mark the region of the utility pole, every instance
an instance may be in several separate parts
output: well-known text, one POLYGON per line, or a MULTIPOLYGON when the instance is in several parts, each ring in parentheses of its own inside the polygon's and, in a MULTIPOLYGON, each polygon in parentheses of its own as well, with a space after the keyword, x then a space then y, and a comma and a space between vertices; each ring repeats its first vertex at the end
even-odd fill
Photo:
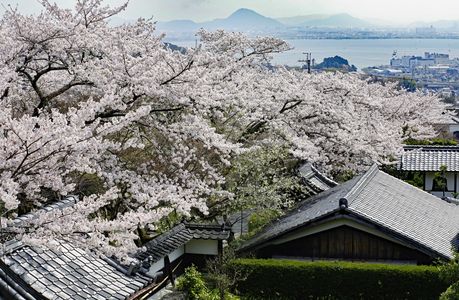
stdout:
POLYGON ((312 55, 311 53, 303 52, 303 55, 306 55, 306 60, 299 60, 298 62, 302 63, 306 63, 307 65, 308 74, 312 73, 311 72, 311 67, 312 55))

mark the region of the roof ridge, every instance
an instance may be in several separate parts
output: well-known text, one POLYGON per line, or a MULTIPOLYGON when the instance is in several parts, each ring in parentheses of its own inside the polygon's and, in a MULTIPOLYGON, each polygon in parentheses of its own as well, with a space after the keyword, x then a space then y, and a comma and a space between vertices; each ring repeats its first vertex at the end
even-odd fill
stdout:
POLYGON ((350 205, 354 199, 356 195, 358 195, 363 189, 379 171, 379 167, 375 162, 370 168, 354 185, 352 188, 342 199, 346 199, 348 203, 348 205, 350 205))
POLYGON ((147 247, 152 246, 164 241, 166 239, 174 235, 183 230, 188 230, 188 229, 184 223, 180 223, 168 231, 165 232, 155 237, 151 240, 144 244, 143 246, 149 248, 147 247))
POLYGON ((316 168, 311 164, 311 169, 315 172, 316 176, 320 178, 320 179, 333 186, 337 186, 338 184, 337 182, 330 178, 325 175, 316 168))
POLYGON ((48 212, 53 211, 57 209, 62 209, 73 206, 74 205, 79 202, 79 197, 76 195, 68 195, 62 199, 55 201, 40 208, 36 210, 23 215, 19 216, 12 220, 12 221, 15 227, 25 222, 30 221, 36 218, 40 212, 48 212))
POLYGON ((204 229, 219 230, 226 231, 227 229, 224 223, 222 224, 206 224, 194 223, 190 223, 186 222, 184 224, 187 229, 204 229))
POLYGON ((76 195, 68 195, 61 199, 48 204, 41 207, 35 210, 19 216, 11 220, 11 223, 7 224, 6 228, 0 228, 0 242, 4 242, 16 239, 17 233, 14 228, 19 228, 26 223, 31 221, 37 218, 40 213, 45 212, 43 213, 54 211, 58 209, 62 210, 62 209, 73 206, 79 201, 79 197, 76 195))
POLYGON ((406 145, 402 147, 404 148, 402 149, 410 151, 417 150, 433 150, 437 151, 444 150, 459 150, 459 145, 406 145))

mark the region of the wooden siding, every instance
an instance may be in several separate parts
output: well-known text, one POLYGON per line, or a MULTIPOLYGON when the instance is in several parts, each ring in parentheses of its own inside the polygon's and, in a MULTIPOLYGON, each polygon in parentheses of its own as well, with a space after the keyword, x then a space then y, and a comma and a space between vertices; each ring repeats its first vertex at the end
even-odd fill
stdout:
POLYGON ((257 251, 257 256, 265 258, 276 257, 308 258, 311 259, 336 259, 366 261, 400 261, 415 262, 421 264, 431 264, 434 259, 421 252, 393 242, 346 225, 324 231, 281 244, 268 246, 257 251))

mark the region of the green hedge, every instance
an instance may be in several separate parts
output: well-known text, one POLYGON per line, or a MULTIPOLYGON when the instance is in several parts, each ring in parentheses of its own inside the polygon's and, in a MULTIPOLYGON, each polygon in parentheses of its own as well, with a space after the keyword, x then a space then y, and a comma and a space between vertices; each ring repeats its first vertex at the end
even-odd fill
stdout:
POLYGON ((269 259, 265 260, 251 259, 238 259, 233 262, 233 267, 239 270, 243 275, 235 287, 237 291, 243 298, 252 299, 437 299, 441 293, 447 289, 448 285, 439 278, 439 272, 437 267, 429 266, 399 265, 391 265, 364 263, 338 262, 309 262, 269 259))

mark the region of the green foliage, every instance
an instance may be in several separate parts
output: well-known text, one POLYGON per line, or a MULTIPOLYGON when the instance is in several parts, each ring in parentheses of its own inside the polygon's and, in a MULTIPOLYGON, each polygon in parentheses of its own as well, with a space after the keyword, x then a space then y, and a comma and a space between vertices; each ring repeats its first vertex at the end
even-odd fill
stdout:
POLYGON ((448 283, 450 284, 450 287, 441 295, 440 300, 459 300, 459 254, 456 252, 454 258, 447 264, 441 265, 439 269, 440 269, 440 277, 448 283))
POLYGON ((447 167, 446 165, 441 165, 440 168, 441 169, 437 172, 435 172, 433 180, 433 188, 431 188, 435 191, 447 191, 447 181, 446 177, 447 167))
POLYGON ((186 300, 239 300, 240 298, 226 291, 224 293, 220 293, 220 290, 216 288, 214 289, 210 289, 207 284, 205 280, 203 275, 197 270, 195 266, 192 266, 185 269, 185 273, 178 280, 177 289, 186 293, 186 300))
POLYGON ((241 273, 239 269, 235 268, 232 264, 232 262, 235 258, 235 251, 231 243, 225 249, 223 255, 207 261, 207 265, 206 267, 209 286, 211 286, 213 291, 217 291, 219 296, 220 296, 220 300, 231 299, 237 299, 232 297, 236 297, 229 293, 231 287, 239 280, 243 278, 241 273))
POLYGON ((291 156, 287 148, 279 147, 262 147, 242 154, 232 161, 232 165, 225 176, 226 180, 225 189, 234 194, 234 199, 228 202, 225 208, 227 213, 238 211, 242 209, 264 209, 281 210, 289 207, 296 201, 303 198, 306 192, 297 173, 298 160, 291 156))
POLYGON ((87 196, 95 194, 100 194, 106 191, 103 180, 95 174, 83 173, 81 174, 73 174, 74 178, 77 187, 76 192, 79 195, 83 196, 87 196))
POLYGON ((409 138, 404 141, 405 146, 406 145, 429 145, 448 146, 454 146, 459 145, 457 141, 453 139, 439 138, 434 138, 426 140, 420 140, 409 138))
POLYGON ((443 293, 442 293, 439 299, 442 300, 459 300, 459 282, 457 282, 453 284, 443 293))
POLYGON ((340 71, 353 72, 357 71, 357 69, 354 65, 350 65, 348 61, 348 60, 345 59, 339 56, 336 56, 332 57, 324 58, 323 62, 315 66, 315 69, 330 70, 340 71))
POLYGON ((159 233, 163 233, 168 231, 174 227, 174 226, 183 221, 183 216, 178 213, 174 210, 169 214, 161 219, 156 225, 156 232, 159 233))
POLYGON ((416 81, 410 78, 404 78, 399 81, 399 87, 409 92, 415 92, 417 87, 416 82, 416 81))
POLYGON ((340 182, 345 182, 349 180, 350 180, 356 176, 356 174, 352 171, 348 170, 338 173, 334 173, 332 174, 335 181, 340 182))
POLYGON ((396 166, 394 165, 384 165, 386 166, 382 166, 381 170, 408 183, 412 185, 421 189, 424 189, 424 173, 422 172, 409 172, 398 170, 396 166))
POLYGON ((196 268, 194 265, 185 269, 185 274, 178 279, 177 288, 178 290, 186 292, 186 300, 196 300, 209 299, 210 295, 210 292, 206 285, 202 275, 196 268))
POLYGON ((249 233, 253 235, 273 220, 279 217, 281 214, 279 211, 275 210, 264 210, 255 213, 251 215, 248 221, 248 229, 249 233))
POLYGON ((422 172, 410 172, 412 173, 408 174, 408 178, 404 181, 412 185, 421 189, 425 188, 424 187, 424 176, 422 172))
POLYGON ((236 288, 244 298, 251 299, 438 299, 439 295, 449 286, 440 278, 438 268, 431 266, 399 265, 341 262, 311 262, 280 260, 272 260, 240 259, 233 262, 235 267, 248 274, 247 279, 238 282, 236 288))

